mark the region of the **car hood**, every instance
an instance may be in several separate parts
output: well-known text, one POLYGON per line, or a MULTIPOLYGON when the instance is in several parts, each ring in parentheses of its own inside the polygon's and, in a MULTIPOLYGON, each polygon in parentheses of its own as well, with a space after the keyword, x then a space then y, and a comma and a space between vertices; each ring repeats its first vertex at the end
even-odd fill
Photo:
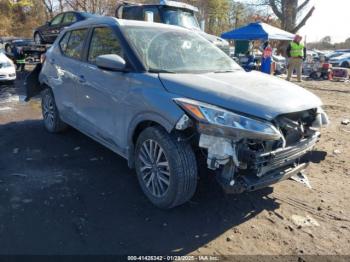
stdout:
POLYGON ((0 61, 1 65, 2 63, 11 62, 11 61, 5 54, 0 51, 0 61))
POLYGON ((40 31, 46 29, 48 27, 45 23, 44 25, 42 25, 36 28, 35 31, 40 31))
POLYGON ((187 74, 176 74, 160 73, 159 76, 166 90, 181 97, 188 98, 225 108, 229 110, 246 114, 267 120, 271 120, 277 116, 283 114, 301 111, 318 107, 323 104, 318 97, 301 87, 281 79, 254 71, 248 73, 242 70, 230 73, 187 74))

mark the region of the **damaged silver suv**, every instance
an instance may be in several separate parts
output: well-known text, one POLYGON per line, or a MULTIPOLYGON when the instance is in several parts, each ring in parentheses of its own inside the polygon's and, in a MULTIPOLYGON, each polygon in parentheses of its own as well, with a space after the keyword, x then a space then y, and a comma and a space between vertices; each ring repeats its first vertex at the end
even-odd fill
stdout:
POLYGON ((217 180, 227 193, 238 193, 259 189, 290 177, 304 169, 308 163, 307 152, 311 151, 318 140, 320 128, 328 123, 327 116, 321 107, 322 103, 318 97, 298 86, 280 79, 257 72, 247 73, 222 51, 202 37, 182 28, 161 24, 122 20, 109 17, 101 17, 86 20, 65 29, 48 51, 39 76, 40 85, 28 85, 28 98, 42 91, 42 111, 46 129, 51 132, 60 132, 68 126, 72 126, 127 159, 130 167, 135 168, 141 188, 152 203, 161 208, 171 208, 182 204, 191 199, 196 189, 198 158, 205 156, 208 169, 215 170, 217 180))

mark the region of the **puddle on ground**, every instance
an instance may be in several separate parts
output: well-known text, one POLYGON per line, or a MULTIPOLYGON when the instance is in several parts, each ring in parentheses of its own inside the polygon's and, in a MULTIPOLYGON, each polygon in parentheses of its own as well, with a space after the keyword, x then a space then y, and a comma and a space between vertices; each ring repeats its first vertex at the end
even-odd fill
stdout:
POLYGON ((15 94, 15 89, 13 88, 6 88, 5 90, 1 90, 0 93, 0 111, 5 111, 13 109, 13 107, 10 107, 9 104, 15 104, 24 105, 24 106, 28 105, 34 109, 36 109, 40 108, 41 104, 40 103, 40 99, 36 98, 32 99, 28 102, 24 101, 26 97, 25 95, 21 95, 15 94))

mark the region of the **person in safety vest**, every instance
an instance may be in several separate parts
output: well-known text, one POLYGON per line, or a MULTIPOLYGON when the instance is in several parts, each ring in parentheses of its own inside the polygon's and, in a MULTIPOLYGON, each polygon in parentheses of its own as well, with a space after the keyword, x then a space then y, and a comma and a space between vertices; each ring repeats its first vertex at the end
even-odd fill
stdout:
POLYGON ((287 55, 289 59, 288 64, 288 74, 287 79, 289 82, 294 71, 295 70, 296 70, 298 82, 301 82, 302 68, 303 62, 306 58, 306 50, 305 46, 301 43, 302 38, 300 35, 296 35, 294 39, 290 44, 287 49, 287 55))

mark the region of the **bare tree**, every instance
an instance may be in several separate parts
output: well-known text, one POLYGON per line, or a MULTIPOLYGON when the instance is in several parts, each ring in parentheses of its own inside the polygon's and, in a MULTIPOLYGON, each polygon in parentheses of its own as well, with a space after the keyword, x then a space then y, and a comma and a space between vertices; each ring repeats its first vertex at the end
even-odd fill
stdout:
POLYGON ((49 19, 53 18, 54 12, 55 11, 54 8, 54 2, 56 1, 52 0, 42 0, 43 5, 45 6, 46 10, 47 19, 49 19))
POLYGON ((314 5, 305 12, 310 3, 310 0, 305 0, 301 3, 297 0, 262 0, 256 5, 258 6, 265 5, 269 5, 274 13, 281 22, 281 27, 285 30, 294 33, 298 32, 306 23, 307 21, 312 15, 315 9, 314 5))
POLYGON ((298 0, 269 0, 269 3, 273 11, 277 17, 281 20, 281 24, 282 28, 288 31, 295 33, 299 31, 306 23, 307 21, 312 15, 315 9, 314 5, 303 17, 302 16, 302 14, 308 5, 311 0, 305 0, 302 4, 298 5, 298 0), (297 23, 297 17, 301 17, 300 21, 297 23))

